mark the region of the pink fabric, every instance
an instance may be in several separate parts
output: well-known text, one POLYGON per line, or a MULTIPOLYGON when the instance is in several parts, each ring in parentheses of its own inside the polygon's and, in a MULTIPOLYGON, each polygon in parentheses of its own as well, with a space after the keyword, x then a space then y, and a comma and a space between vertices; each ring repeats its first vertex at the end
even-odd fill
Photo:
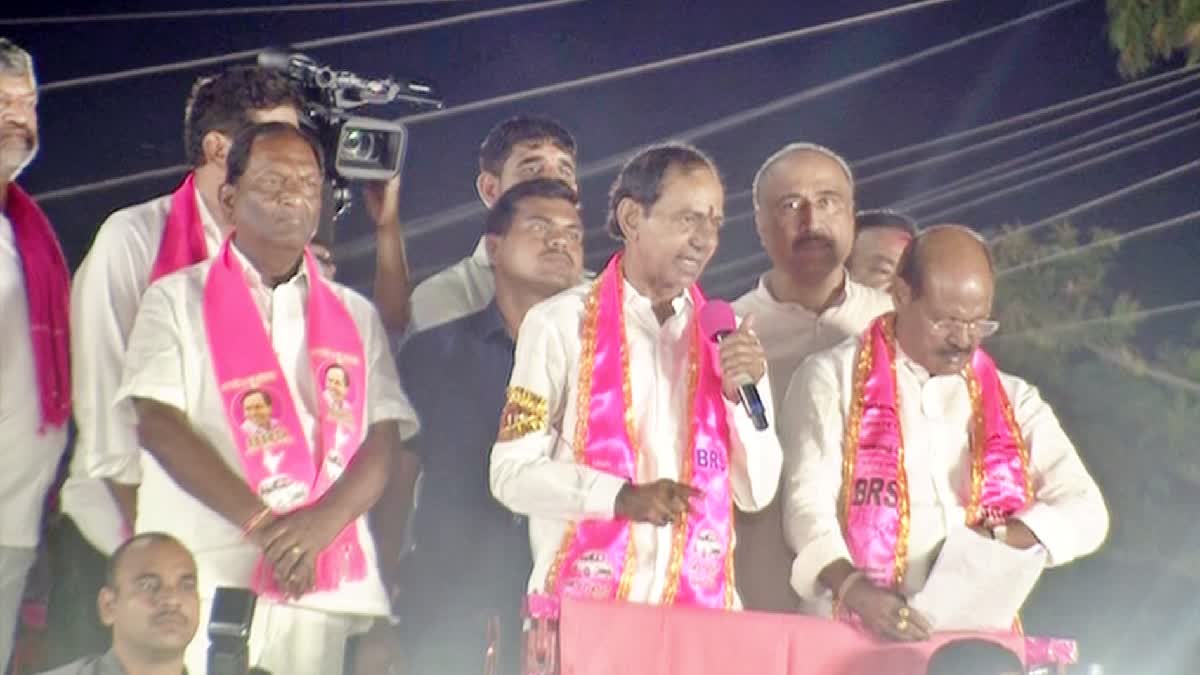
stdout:
MULTIPOLYGON (((364 414, 366 371, 363 344, 351 316, 323 279, 310 253, 304 255, 309 290, 306 317, 310 371, 318 386, 319 447, 310 449, 286 380, 247 285, 241 265, 227 239, 212 266, 204 288, 204 317, 213 366, 248 483, 276 513, 286 513, 312 504, 325 494, 354 456, 365 435, 364 414), (250 418, 246 413, 247 397, 254 396, 253 403, 266 403, 268 398, 266 424, 250 418), (349 385, 344 396, 326 386, 331 370, 340 368, 349 385)), ((367 563, 357 535, 356 523, 351 522, 317 558, 315 591, 335 591, 343 582, 365 579, 367 563)), ((282 596, 269 567, 261 560, 255 573, 255 590, 272 598, 282 596)))
POLYGON ((65 426, 71 414, 69 320, 70 275, 57 236, 47 217, 34 200, 15 183, 9 182, 6 193, 5 211, 12 225, 16 249, 21 259, 26 292, 35 372, 38 391, 40 416, 39 433, 44 433, 48 428, 65 426))
POLYGON ((203 261, 209 258, 194 185, 194 174, 190 172, 172 195, 166 223, 159 249, 151 271, 150 282, 183 268, 203 261))
POLYGON ((886 588, 895 588, 903 571, 896 547, 906 545, 907 501, 904 491, 904 450, 899 417, 899 406, 894 368, 894 347, 884 335, 882 320, 876 320, 864 338, 864 350, 869 348, 870 368, 863 386, 861 418, 851 484, 842 488, 846 491, 845 539, 855 565, 864 572, 875 585, 886 588))
POLYGON ((923 675, 930 654, 944 643, 963 638, 986 638, 1022 655, 1024 647, 1021 637, 1010 633, 944 633, 922 643, 888 643, 877 640, 842 623, 814 617, 746 612, 723 612, 697 608, 676 608, 564 598, 559 632, 561 675, 610 675, 614 673, 636 673, 640 675, 725 675, 732 673, 772 675, 923 675))
MULTIPOLYGON (((701 336, 697 320, 689 326, 691 345, 689 364, 694 370, 688 384, 694 391, 688 416, 694 421, 680 478, 705 492, 684 523, 675 525, 673 557, 681 562, 673 568, 661 602, 725 608, 732 607, 733 583, 730 577, 732 542, 732 495, 729 482, 728 427, 715 354, 708 341, 701 336)), ((579 386, 581 399, 589 402, 582 435, 584 448, 576 450, 580 461, 596 469, 633 481, 638 452, 626 387, 629 376, 625 330, 621 255, 616 255, 596 282, 589 297, 584 324, 584 345, 579 386)), ((630 522, 622 519, 603 520, 595 519, 580 521, 569 535, 553 580, 553 595, 596 598, 624 598, 629 588, 633 550, 630 522)), ((698 288, 690 289, 697 310, 706 301, 698 288)))
POLYGON ((983 456, 975 458, 984 472, 979 495, 972 501, 977 513, 968 513, 968 518, 994 526, 1001 524, 1012 514, 1022 511, 1032 500, 1032 489, 1027 472, 1028 454, 1012 413, 1010 402, 1001 384, 995 363, 983 349, 977 349, 972 357, 972 366, 967 374, 972 381, 969 386, 978 387, 981 405, 982 427, 973 429, 974 434, 984 434, 985 441, 979 448, 983 456))

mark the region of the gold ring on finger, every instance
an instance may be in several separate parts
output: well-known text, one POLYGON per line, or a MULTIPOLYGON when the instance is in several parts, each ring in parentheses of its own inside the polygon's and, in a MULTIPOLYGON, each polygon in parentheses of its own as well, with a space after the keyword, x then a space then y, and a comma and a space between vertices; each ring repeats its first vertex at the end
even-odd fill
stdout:
POLYGON ((908 629, 909 623, 907 619, 901 618, 895 625, 895 627, 898 632, 904 632, 908 629))
POLYGON ((304 556, 304 551, 299 545, 291 547, 291 551, 292 555, 298 558, 304 556))
POLYGON ((899 618, 903 620, 907 620, 910 615, 910 609, 906 606, 902 606, 897 610, 897 614, 899 618))

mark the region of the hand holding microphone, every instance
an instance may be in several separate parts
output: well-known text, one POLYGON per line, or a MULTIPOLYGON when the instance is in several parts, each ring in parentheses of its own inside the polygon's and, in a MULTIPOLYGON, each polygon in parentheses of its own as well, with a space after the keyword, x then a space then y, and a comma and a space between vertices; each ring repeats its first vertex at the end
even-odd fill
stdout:
POLYGON ((728 303, 717 300, 709 300, 701 309, 699 315, 700 327, 704 334, 717 343, 722 379, 723 392, 729 400, 740 401, 753 422, 756 429, 763 430, 768 427, 765 410, 756 386, 766 373, 766 359, 764 350, 753 330, 754 316, 748 315, 737 327, 733 309, 728 303))

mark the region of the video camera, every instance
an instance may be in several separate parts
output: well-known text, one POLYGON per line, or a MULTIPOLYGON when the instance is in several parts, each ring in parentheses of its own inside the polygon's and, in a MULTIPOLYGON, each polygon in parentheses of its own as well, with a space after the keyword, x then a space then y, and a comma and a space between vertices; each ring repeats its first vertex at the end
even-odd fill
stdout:
POLYGON ((407 130, 402 124, 372 117, 350 115, 348 111, 366 105, 382 105, 398 102, 422 108, 441 109, 444 103, 436 97, 433 85, 418 80, 368 79, 347 71, 338 71, 318 63, 306 55, 271 48, 260 53, 257 60, 259 66, 284 73, 299 86, 306 105, 305 118, 315 129, 326 154, 326 173, 333 189, 335 219, 350 206, 349 182, 386 180, 400 173, 407 143, 407 130))

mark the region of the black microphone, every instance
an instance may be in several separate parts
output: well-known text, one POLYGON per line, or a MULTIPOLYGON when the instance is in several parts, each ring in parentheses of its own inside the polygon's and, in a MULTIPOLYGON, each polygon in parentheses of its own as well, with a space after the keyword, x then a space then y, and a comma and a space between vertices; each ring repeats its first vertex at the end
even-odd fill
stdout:
MULTIPOLYGON (((700 328, 712 341, 718 343, 726 336, 736 331, 736 320, 732 307, 726 302, 718 300, 710 300, 700 309, 699 316, 700 328)), ((744 409, 752 420, 755 428, 760 431, 769 428, 764 407, 755 383, 747 382, 739 386, 739 397, 744 409)))

